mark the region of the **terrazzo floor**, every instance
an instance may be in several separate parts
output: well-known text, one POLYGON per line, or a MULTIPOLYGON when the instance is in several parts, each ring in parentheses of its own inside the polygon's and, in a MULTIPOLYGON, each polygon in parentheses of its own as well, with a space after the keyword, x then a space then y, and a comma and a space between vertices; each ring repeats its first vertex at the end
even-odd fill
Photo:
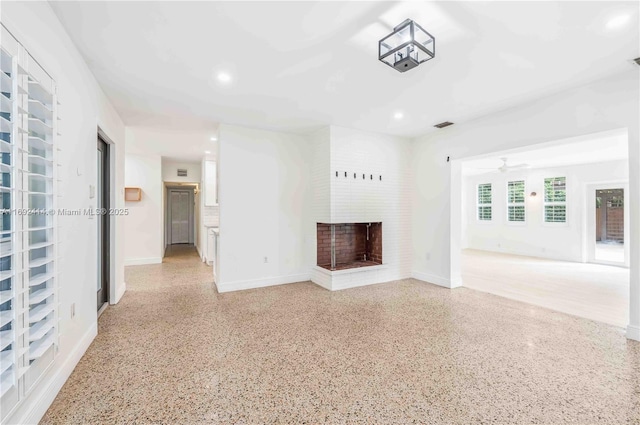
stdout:
POLYGON ((331 293, 309 282, 218 295, 212 284, 211 269, 202 264, 191 249, 176 252, 161 265, 128 267, 126 271, 128 291, 118 305, 109 307, 99 319, 99 333, 41 422, 45 424, 200 424, 237 423, 534 424, 640 424, 640 343, 627 341, 618 328, 465 288, 452 291, 410 279, 331 293))

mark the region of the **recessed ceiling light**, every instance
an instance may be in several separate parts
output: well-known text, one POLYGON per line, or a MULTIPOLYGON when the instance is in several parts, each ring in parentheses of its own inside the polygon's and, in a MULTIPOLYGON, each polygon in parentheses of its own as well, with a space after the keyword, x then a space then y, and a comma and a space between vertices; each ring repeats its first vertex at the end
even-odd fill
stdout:
POLYGON ((224 83, 227 83, 231 81, 231 75, 225 72, 220 72, 217 74, 217 78, 220 82, 224 83))
POLYGON ((393 117, 395 118, 393 119, 399 120, 403 118, 404 116, 402 112, 399 111, 395 113, 393 117))
POLYGON ((217 137, 213 136, 209 139, 212 141, 217 141, 217 137))
POLYGON ((614 30, 620 28, 624 26, 628 23, 630 19, 630 15, 628 14, 623 14, 613 17, 606 22, 606 28, 609 30, 614 30))
POLYGON ((204 151, 205 154, 211 154, 211 151, 207 150, 208 151, 204 151))

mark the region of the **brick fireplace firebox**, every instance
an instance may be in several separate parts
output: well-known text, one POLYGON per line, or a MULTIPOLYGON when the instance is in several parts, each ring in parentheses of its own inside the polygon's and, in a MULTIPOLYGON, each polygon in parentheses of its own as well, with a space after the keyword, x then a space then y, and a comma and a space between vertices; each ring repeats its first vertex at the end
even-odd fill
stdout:
POLYGON ((375 223, 349 223, 333 224, 317 223, 317 265, 328 270, 340 270, 378 265, 382 264, 382 222, 375 223))

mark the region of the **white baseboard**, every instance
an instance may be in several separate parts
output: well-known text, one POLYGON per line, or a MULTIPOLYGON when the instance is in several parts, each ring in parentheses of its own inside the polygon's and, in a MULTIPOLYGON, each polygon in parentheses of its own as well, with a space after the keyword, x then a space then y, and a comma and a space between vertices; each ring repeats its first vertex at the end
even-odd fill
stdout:
POLYGON ((462 285, 461 279, 455 279, 452 281, 451 279, 422 272, 413 271, 411 274, 411 277, 418 280, 430 283, 447 288, 452 289, 459 287, 462 285))
POLYGON ((124 280, 116 289, 116 293, 115 300, 111 300, 113 301, 109 304, 116 304, 119 302, 126 291, 126 283, 124 280))
POLYGON ((458 277, 450 279, 450 288, 453 289, 460 287, 464 286, 463 285, 462 277, 460 276, 458 276, 458 277))
POLYGON ((626 333, 626 337, 631 340, 640 341, 640 326, 636 326, 628 325, 626 333))
POLYGON ((219 293, 258 288, 292 283, 308 281, 310 280, 310 276, 309 272, 304 274, 300 274, 283 276, 272 277, 261 279, 247 280, 216 284, 219 293))
POLYGON ((338 291, 356 288, 366 286, 370 286, 383 283, 388 283, 385 281, 372 280, 374 281, 349 282, 341 284, 337 283, 336 284, 332 283, 332 291, 338 291))
POLYGON ((331 285, 323 282, 319 279, 314 279, 313 276, 310 280, 315 284, 327 290, 332 291, 331 285))
POLYGON ((464 248, 462 249, 468 249, 488 252, 529 257, 537 258, 554 260, 559 261, 574 262, 583 263, 584 261, 581 257, 569 256, 565 256, 559 253, 547 253, 535 251, 531 251, 514 249, 499 249, 491 247, 470 247, 464 248))
POLYGON ((97 334, 97 323, 94 323, 80 339, 77 345, 65 360, 57 358, 54 362, 62 362, 53 369, 53 375, 47 382, 43 380, 39 385, 42 389, 33 392, 26 398, 22 400, 21 404, 13 415, 7 418, 6 424, 38 424, 71 374, 97 334))
POLYGON ((124 265, 127 266, 143 265, 154 264, 158 264, 162 263, 162 258, 160 257, 151 257, 147 258, 143 258, 127 259, 124 261, 124 265))

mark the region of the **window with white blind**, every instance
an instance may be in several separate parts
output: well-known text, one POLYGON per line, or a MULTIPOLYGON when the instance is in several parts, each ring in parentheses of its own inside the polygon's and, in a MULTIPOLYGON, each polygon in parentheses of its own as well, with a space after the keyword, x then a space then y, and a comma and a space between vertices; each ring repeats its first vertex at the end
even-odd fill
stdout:
POLYGON ((477 187, 477 214, 478 220, 485 221, 492 221, 492 186, 489 182, 485 184, 479 184, 477 187))
POLYGON ((509 181, 507 184, 507 218, 509 222, 525 222, 525 184, 524 180, 519 180, 517 181, 509 181))
POLYGON ((0 420, 6 417, 52 362, 57 348, 58 340, 57 254, 57 223, 55 213, 57 205, 57 103, 55 82, 3 26, 0 41, 0 76, 1 80, 0 101, 0 193, 2 197, 2 217, 0 240, 0 403, 2 413, 0 420))
POLYGON ((548 223, 566 223, 566 177, 554 177, 552 178, 545 178, 544 183, 544 221, 548 223))

